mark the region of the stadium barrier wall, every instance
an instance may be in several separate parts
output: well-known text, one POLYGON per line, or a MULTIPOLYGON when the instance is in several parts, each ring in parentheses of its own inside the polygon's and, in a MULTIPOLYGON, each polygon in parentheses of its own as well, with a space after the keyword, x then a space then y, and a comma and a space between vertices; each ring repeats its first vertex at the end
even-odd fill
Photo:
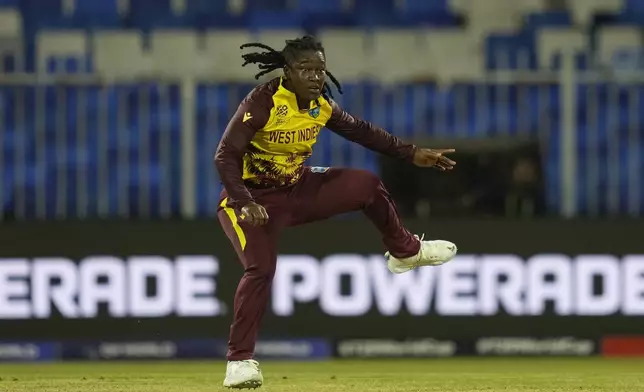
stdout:
MULTIPOLYGON (((409 221, 409 227, 420 233, 425 226, 428 237, 452 239, 460 246, 458 259, 439 268, 428 268, 397 276, 387 272, 376 231, 364 220, 335 220, 288 230, 281 239, 279 264, 262 333, 265 341, 291 342, 288 350, 298 350, 291 339, 323 339, 302 352, 342 356, 433 356, 466 354, 485 355, 564 353, 575 355, 598 352, 603 337, 610 337, 605 345, 613 354, 635 355, 631 343, 644 329, 644 223, 635 221, 409 221)), ((0 226, 0 336, 9 346, 0 346, 0 353, 28 353, 29 347, 11 346, 11 342, 36 342, 45 357, 102 356, 90 353, 98 342, 211 340, 225 343, 231 318, 232 297, 242 270, 216 221, 168 222, 74 222, 25 223, 0 226), (64 350, 55 342, 67 342, 64 350)), ((204 356, 221 355, 215 348, 204 356)), ((279 351, 279 343, 267 346, 279 351)))
MULTIPOLYGON (((255 356, 259 359, 324 360, 332 357, 343 358, 447 358, 457 356, 554 356, 576 357, 594 356, 600 353, 600 342, 595 339, 566 337, 540 338, 522 337, 485 337, 475 340, 441 340, 430 338, 398 340, 384 339, 366 339, 334 340, 322 338, 300 339, 260 340, 256 346, 255 356)), ((43 362, 65 360, 100 360, 104 361, 119 360, 220 359, 224 359, 227 351, 226 339, 193 339, 174 340, 84 341, 34 342, 0 342, 0 362, 43 362)), ((604 347, 607 343, 601 343, 604 347)))

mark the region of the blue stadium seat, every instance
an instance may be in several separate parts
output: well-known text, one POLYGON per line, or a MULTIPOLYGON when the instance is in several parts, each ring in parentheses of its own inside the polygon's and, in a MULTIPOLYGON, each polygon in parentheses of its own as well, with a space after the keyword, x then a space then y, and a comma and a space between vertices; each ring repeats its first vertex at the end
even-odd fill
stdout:
POLYGON ((568 11, 546 11, 548 12, 537 13, 533 13, 526 16, 523 25, 524 29, 533 32, 544 27, 551 27, 555 26, 560 27, 572 26, 574 24, 571 16, 568 11))
POLYGON ((302 16, 302 25, 306 31, 314 34, 321 29, 326 28, 352 28, 358 25, 355 14, 351 13, 326 13, 320 12, 318 13, 311 13, 302 16))
POLYGON ((354 2, 355 12, 361 12, 375 10, 382 12, 394 12, 396 9, 396 0, 355 0, 354 2))
POLYGON ((396 26, 404 24, 397 10, 395 0, 355 0, 355 17, 358 24, 367 28, 396 26))
POLYGON ((321 29, 328 28, 353 28, 357 26, 356 13, 343 9, 343 0, 315 1, 311 1, 301 0, 298 4, 295 12, 301 15, 302 26, 308 33, 315 34, 321 29))
POLYGON ((289 0, 249 0, 247 4, 248 11, 248 25, 252 30, 259 29, 286 29, 301 28, 303 23, 300 15, 292 10, 288 10, 289 0))
POLYGON ((625 4, 624 9, 626 12, 633 13, 644 14, 644 4, 642 1, 638 0, 625 0, 625 4))
POLYGON ((28 14, 32 13, 37 12, 41 14, 62 14, 62 0, 20 0, 19 2, 20 8, 22 12, 28 14))
POLYGON ((184 17, 189 25, 189 27, 196 28, 201 30, 206 29, 247 28, 249 25, 247 10, 240 13, 232 13, 228 10, 226 2, 222 1, 200 0, 188 0, 186 14, 184 17))
POLYGON ((244 13, 242 14, 231 15, 229 14, 201 15, 197 17, 196 26, 200 29, 242 29, 247 28, 252 25, 249 21, 250 18, 248 13, 244 13))
POLYGON ((430 1, 418 0, 406 0, 399 12, 403 13, 404 25, 415 26, 450 27, 458 26, 462 24, 461 18, 455 14, 451 12, 447 0, 434 0, 430 1))
POLYGON ((173 12, 172 7, 171 0, 131 0, 130 12, 124 23, 127 28, 137 28, 146 31, 156 28, 163 28, 184 27, 189 28, 194 26, 195 21, 191 19, 192 14, 187 13, 182 15, 178 15, 173 12))
POLYGON ((36 30, 44 28, 49 28, 70 27, 71 23, 69 19, 63 15, 62 0, 21 0, 20 7, 24 20, 27 36, 33 35, 36 30))
POLYGON ((327 13, 331 14, 336 13, 344 13, 343 4, 343 0, 329 0, 321 1, 299 0, 296 5, 295 11, 306 14, 327 13))
POLYGON ((534 38, 529 34, 524 33, 515 35, 491 35, 487 37, 485 46, 486 60, 486 67, 489 69, 534 69, 536 66, 536 57, 534 47, 534 38))
POLYGON ((186 0, 186 14, 192 14, 196 16, 203 15, 225 15, 229 14, 227 2, 223 1, 201 0, 186 0))
POLYGON ((449 12, 449 8, 447 0, 433 0, 429 1, 421 0, 407 0, 403 3, 402 8, 404 12, 427 12, 440 14, 444 14, 449 12))
POLYGON ((248 12, 248 25, 251 30, 276 29, 298 29, 302 27, 303 22, 299 15, 294 13, 268 10, 257 10, 248 12))
POLYGON ((464 24, 461 17, 460 17, 445 10, 443 11, 426 11, 406 12, 399 16, 400 20, 400 26, 405 27, 419 27, 426 26, 434 28, 443 27, 453 27, 460 26, 464 24))
POLYGON ((247 0, 247 8, 252 11, 261 10, 267 10, 285 12, 289 11, 289 0, 247 0))
POLYGON ((80 27, 95 28, 115 28, 121 26, 121 17, 118 12, 117 0, 102 0, 98 1, 94 0, 76 0, 76 8, 73 16, 75 25, 80 27))

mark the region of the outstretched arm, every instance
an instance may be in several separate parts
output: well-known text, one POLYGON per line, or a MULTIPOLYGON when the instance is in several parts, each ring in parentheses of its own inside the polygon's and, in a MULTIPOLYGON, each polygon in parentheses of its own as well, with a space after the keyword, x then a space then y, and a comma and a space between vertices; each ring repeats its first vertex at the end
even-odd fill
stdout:
POLYGON ((452 169, 456 163, 443 155, 454 152, 454 149, 440 149, 442 150, 420 148, 410 143, 406 143, 382 129, 366 121, 356 118, 339 107, 336 102, 329 100, 332 107, 332 115, 326 125, 327 128, 337 134, 349 140, 357 143, 369 149, 391 157, 403 160, 421 167, 433 167, 443 171, 452 169))
POLYGON ((336 102, 329 100, 332 107, 332 114, 326 125, 328 129, 350 141, 357 143, 371 150, 390 157, 412 162, 414 154, 417 148, 414 144, 406 143, 379 127, 375 126, 369 122, 355 117, 343 110, 336 102))

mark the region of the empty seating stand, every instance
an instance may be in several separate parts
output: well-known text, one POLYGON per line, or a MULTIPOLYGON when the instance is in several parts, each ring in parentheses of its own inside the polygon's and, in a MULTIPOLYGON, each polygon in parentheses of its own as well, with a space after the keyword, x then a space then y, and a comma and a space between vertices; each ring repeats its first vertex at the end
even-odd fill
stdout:
MULTIPOLYGON (((644 25, 644 2, 637 0, 584 0, 569 2, 569 9, 555 8, 547 0, 329 0, 318 2, 299 0, 0 0, 0 73, 27 71, 58 76, 101 75, 100 82, 59 86, 54 83, 0 87, 1 178, 5 185, 0 200, 3 211, 19 209, 23 215, 54 217, 61 212, 101 216, 117 215, 166 216, 180 213, 181 131, 184 124, 194 123, 196 131, 197 210, 202 216, 214 214, 219 187, 211 160, 216 144, 237 105, 255 84, 256 66, 242 67, 240 44, 260 41, 279 50, 287 39, 311 32, 324 42, 329 70, 342 82, 345 93, 334 98, 346 108, 402 136, 485 137, 501 134, 546 139, 549 155, 546 169, 551 209, 558 210, 560 163, 557 158, 562 112, 561 88, 556 82, 517 84, 489 79, 488 74, 506 70, 539 73, 561 70, 562 56, 572 54, 579 71, 597 67, 616 76, 643 69, 642 32, 644 25), (194 96, 187 96, 183 80, 193 80, 194 96), (192 101, 195 113, 185 113, 186 101, 192 101), (17 195, 33 195, 18 206, 17 195), (57 185, 62 183, 75 191, 61 192, 57 185)), ((603 163, 595 178, 598 190, 618 185, 620 198, 634 185, 640 188, 640 206, 644 210, 644 181, 629 184, 629 164, 644 157, 644 138, 641 134, 639 114, 644 108, 644 82, 630 85, 580 82, 576 94, 580 168, 593 156, 603 163), (614 160, 615 147, 631 160, 614 160)), ((350 165, 377 171, 375 156, 323 132, 312 163, 350 165)), ((579 209, 589 211, 612 209, 609 198, 596 198, 596 205, 580 196, 579 209)), ((634 210, 631 204, 619 202, 618 211, 634 210)), ((584 176, 577 185, 582 188, 591 186, 584 176)), ((262 79, 280 75, 278 70, 262 79)))

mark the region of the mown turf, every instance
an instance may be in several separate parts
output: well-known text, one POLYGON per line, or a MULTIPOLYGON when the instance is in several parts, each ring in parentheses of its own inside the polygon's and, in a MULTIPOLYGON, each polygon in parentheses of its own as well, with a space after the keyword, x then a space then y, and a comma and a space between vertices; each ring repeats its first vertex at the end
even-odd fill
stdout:
MULTIPOLYGON (((538 391, 629 392, 644 391, 644 360, 568 359, 448 359, 416 360, 363 360, 320 362, 261 362, 266 384, 256 392, 311 392, 376 391, 399 392, 434 391, 439 392, 502 391, 538 391)), ((223 391, 222 383, 225 362, 162 362, 154 363, 124 362, 117 363, 98 362, 92 363, 36 364, 12 364, 0 365, 0 392, 108 392, 117 391, 140 392, 180 392, 223 391)))

